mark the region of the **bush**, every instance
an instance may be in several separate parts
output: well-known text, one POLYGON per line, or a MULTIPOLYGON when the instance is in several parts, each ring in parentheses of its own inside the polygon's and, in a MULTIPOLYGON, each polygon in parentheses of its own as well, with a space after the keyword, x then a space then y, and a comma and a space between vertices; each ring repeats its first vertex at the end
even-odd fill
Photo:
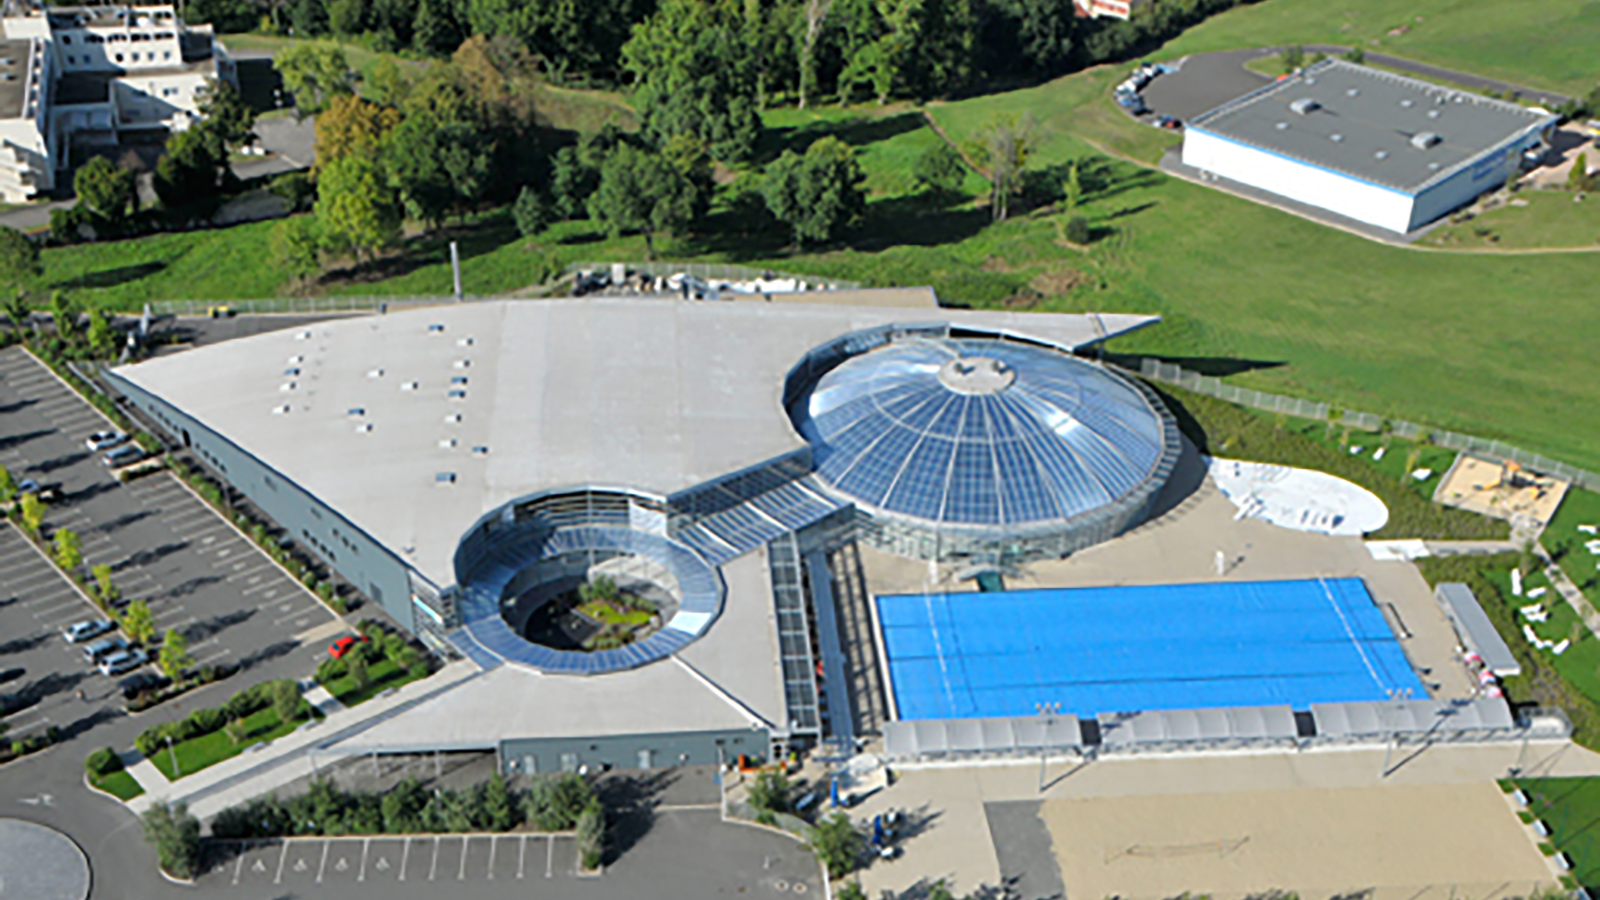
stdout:
POLYGON ((309 211, 314 204, 316 197, 316 185, 308 173, 302 172, 290 172, 273 179, 268 186, 268 190, 285 201, 291 213, 309 211))
POLYGON ((1065 225, 1064 233, 1066 240, 1074 244, 1081 245, 1089 243, 1091 234, 1087 220, 1081 216, 1072 216, 1065 225))
POLYGON ((598 798, 591 798, 577 818, 576 826, 578 850, 583 868, 591 871, 599 868, 603 860, 605 825, 604 812, 598 798))
POLYGON ((346 675, 347 667, 343 660, 329 657, 318 664, 314 677, 319 684, 326 685, 346 675))
POLYGON ((579 816, 595 797, 592 787, 581 777, 572 772, 559 775, 536 777, 531 780, 528 792, 523 796, 524 817, 542 831, 564 831, 572 829, 576 824, 579 816))
POLYGON ((830 878, 840 878, 852 871, 858 866, 865 849, 865 839, 845 813, 836 813, 830 817, 819 820, 817 824, 808 830, 807 839, 815 855, 827 871, 830 878))
POLYGON ((941 194, 952 194, 960 191, 967 172, 965 163, 958 152, 945 141, 941 140, 921 154, 915 162, 913 172, 915 179, 929 190, 941 194))
POLYGON ((124 768, 122 761, 114 749, 105 747, 91 753, 86 760, 85 764, 86 770, 91 777, 97 778, 112 774, 124 768))
POLYGON ((763 771, 758 773, 748 789, 749 802, 755 809, 772 813, 788 812, 790 808, 791 785, 785 774, 777 771, 763 771))
POLYGON ((194 711, 188 718, 189 728, 185 739, 212 733, 222 728, 228 721, 229 717, 222 709, 212 708, 202 708, 194 711))

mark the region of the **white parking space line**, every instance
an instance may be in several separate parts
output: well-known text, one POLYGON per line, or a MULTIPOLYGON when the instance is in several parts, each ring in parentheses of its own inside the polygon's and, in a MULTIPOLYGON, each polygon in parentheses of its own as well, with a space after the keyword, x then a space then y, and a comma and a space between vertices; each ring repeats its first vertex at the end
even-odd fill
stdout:
POLYGON ((461 852, 461 857, 458 875, 458 881, 465 880, 467 860, 468 862, 470 837, 463 835, 462 840, 463 844, 461 852))
POLYGON ((553 878, 553 846, 554 836, 547 836, 547 867, 545 875, 546 878, 553 878))
POLYGON ((274 884, 281 883, 281 877, 285 860, 291 843, 285 840, 282 844, 282 849, 276 872, 274 879, 274 884))
POLYGON ((440 838, 436 836, 434 839, 434 844, 432 860, 430 865, 429 874, 429 882, 434 881, 435 877, 438 858, 440 845, 440 838))
POLYGON ((357 881, 364 882, 368 855, 370 847, 370 838, 363 839, 362 856, 357 881))
POLYGON ((315 879, 317 883, 321 883, 323 879, 323 875, 329 851, 331 845, 331 841, 325 841, 323 845, 323 851, 319 865, 317 875, 315 879))
POLYGON ((404 841, 402 860, 400 864, 398 880, 404 882, 405 876, 411 842, 411 838, 407 836, 404 841))
POLYGON ((498 835, 490 835, 490 842, 491 844, 489 853, 487 869, 487 880, 494 880, 494 861, 498 835))

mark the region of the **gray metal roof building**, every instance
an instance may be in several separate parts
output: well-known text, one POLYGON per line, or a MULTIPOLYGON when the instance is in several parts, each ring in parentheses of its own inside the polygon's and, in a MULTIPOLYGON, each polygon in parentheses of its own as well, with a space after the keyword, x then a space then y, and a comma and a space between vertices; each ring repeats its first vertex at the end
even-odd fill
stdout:
POLYGON ((1549 113, 1331 58, 1239 98, 1191 120, 1185 133, 1184 164, 1396 231, 1410 231, 1491 189, 1520 169, 1522 152, 1538 147, 1559 117, 1549 113))
POLYGON ((1435 589, 1435 598, 1440 603, 1463 646, 1479 655, 1487 669, 1496 676, 1502 678, 1516 677, 1521 674, 1520 664, 1467 585, 1462 583, 1440 583, 1435 589))

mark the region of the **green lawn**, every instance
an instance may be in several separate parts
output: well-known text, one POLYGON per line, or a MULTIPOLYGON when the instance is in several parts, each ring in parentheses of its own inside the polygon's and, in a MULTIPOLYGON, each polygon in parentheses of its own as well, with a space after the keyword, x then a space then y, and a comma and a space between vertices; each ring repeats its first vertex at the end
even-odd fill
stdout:
POLYGON ((399 668, 387 658, 382 658, 368 665, 369 684, 365 687, 358 687, 349 674, 322 685, 346 707, 358 705, 387 690, 398 687, 416 680, 408 671, 399 668))
POLYGON ((247 730, 245 738, 237 744, 222 730, 173 745, 170 751, 164 747, 150 760, 170 781, 186 776, 240 754, 257 743, 271 741, 290 733, 306 721, 305 717, 308 712, 315 712, 303 700, 299 719, 289 723, 282 723, 273 709, 260 710, 244 719, 247 730), (173 757, 176 753, 178 769, 174 769, 173 757))
POLYGON ((1600 537, 1577 530, 1579 525, 1600 526, 1600 493, 1582 490, 1570 490, 1541 537, 1541 544, 1562 569, 1569 579, 1585 593, 1591 603, 1600 610, 1600 557, 1590 553, 1585 544, 1600 537))
POLYGON ((1590 888, 1600 884, 1600 778, 1523 778, 1515 781, 1530 797, 1529 809, 1550 826, 1552 833, 1551 842, 1570 857, 1574 864, 1574 875, 1580 884, 1590 888))
POLYGON ((1404 486, 1420 497, 1431 501, 1440 481, 1457 457, 1456 451, 1434 445, 1421 445, 1392 436, 1386 442, 1381 435, 1350 429, 1341 444, 1341 429, 1330 430, 1326 423, 1308 420, 1287 419, 1285 428, 1303 435, 1324 446, 1358 460, 1384 477, 1404 486), (1410 476, 1413 471, 1430 468, 1432 474, 1421 480, 1410 476), (1384 452, 1381 459, 1375 459, 1380 449, 1384 452))
POLYGON ((1600 197, 1585 195, 1581 201, 1576 199, 1579 195, 1565 190, 1521 190, 1514 197, 1526 206, 1502 206, 1485 212, 1466 222, 1439 226, 1420 239, 1420 245, 1450 249, 1467 249, 1508 250, 1538 248, 1575 248, 1600 249, 1600 197))
POLYGON ((108 775, 91 778, 91 783, 98 789, 105 791, 126 802, 142 794, 144 790, 135 779, 125 770, 119 770, 108 775))
POLYGON ((1165 59, 1192 53, 1250 47, 1324 43, 1353 45, 1517 83, 1573 94, 1592 90, 1596 83, 1593 49, 1600 44, 1600 6, 1590 0, 1527 0, 1511 3, 1488 0, 1409 0, 1401 5, 1389 0, 1268 0, 1236 8, 1194 27, 1150 56, 1165 59), (1406 33, 1392 36, 1386 32, 1406 25, 1406 33))
POLYGON ((593 600, 576 607, 577 612, 608 625, 617 625, 631 627, 646 625, 651 619, 651 613, 643 610, 622 611, 603 601, 593 600))

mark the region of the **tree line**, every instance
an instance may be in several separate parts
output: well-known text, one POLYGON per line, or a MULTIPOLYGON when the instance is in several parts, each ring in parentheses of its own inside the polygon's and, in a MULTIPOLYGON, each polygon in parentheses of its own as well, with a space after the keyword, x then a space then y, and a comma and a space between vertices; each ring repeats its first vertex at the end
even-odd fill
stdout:
POLYGON ((1135 9, 1130 20, 1077 18, 1070 0, 572 0, 562 3, 535 3, 524 0, 193 0, 185 12, 190 21, 211 22, 224 31, 263 29, 301 37, 331 36, 361 40, 374 49, 446 57, 468 36, 508 37, 540 61, 541 71, 559 80, 613 86, 641 83, 650 72, 642 63, 658 57, 665 40, 696 55, 717 58, 716 70, 676 73, 739 82, 758 105, 783 96, 804 105, 819 98, 906 97, 923 99, 969 92, 995 82, 1046 79, 1080 67, 1123 58, 1157 44, 1207 16, 1252 0, 1161 0, 1135 9))

